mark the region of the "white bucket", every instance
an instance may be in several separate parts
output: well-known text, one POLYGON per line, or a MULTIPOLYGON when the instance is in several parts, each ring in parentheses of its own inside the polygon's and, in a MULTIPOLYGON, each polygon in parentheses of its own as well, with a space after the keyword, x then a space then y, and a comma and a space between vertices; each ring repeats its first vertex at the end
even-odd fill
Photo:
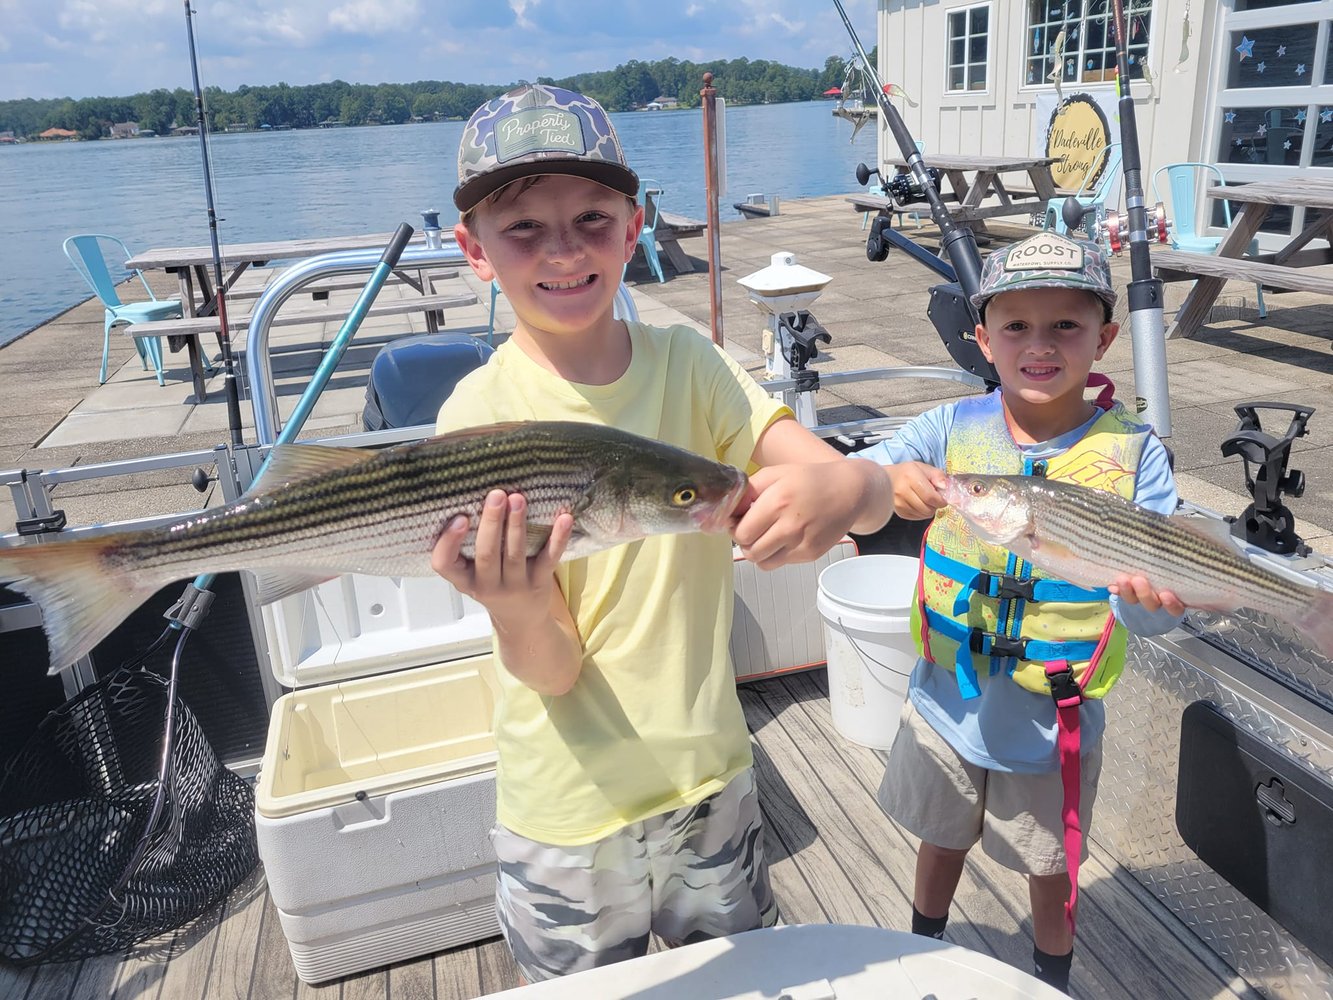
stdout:
POLYGON ((817 606, 823 619, 830 703, 834 727, 849 740, 875 749, 888 749, 894 740, 908 688, 909 679, 918 657, 910 630, 910 609, 914 599, 919 559, 897 555, 875 554, 845 559, 826 568, 819 576, 817 606))

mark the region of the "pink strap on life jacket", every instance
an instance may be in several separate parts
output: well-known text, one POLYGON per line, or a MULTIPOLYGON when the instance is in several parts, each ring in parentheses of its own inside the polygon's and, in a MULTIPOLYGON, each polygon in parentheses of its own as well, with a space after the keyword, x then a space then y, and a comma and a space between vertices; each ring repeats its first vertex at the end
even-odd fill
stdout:
MULTIPOLYGON (((1083 834, 1080 823, 1080 772, 1081 764, 1080 711, 1081 697, 1056 698, 1057 724, 1057 741, 1063 790, 1062 810, 1063 840, 1070 885, 1070 895, 1065 907, 1065 915, 1072 936, 1075 932, 1078 884, 1083 834)), ((1046 663, 1047 677, 1068 671, 1068 662, 1063 659, 1046 663)))
POLYGON ((1115 387, 1113 382, 1105 374, 1090 372, 1086 384, 1088 388, 1099 387, 1100 390, 1093 404, 1103 411, 1109 410, 1113 406, 1115 387))
POLYGON ((922 646, 922 652, 925 659, 933 663, 935 661, 930 649, 928 621, 925 589, 924 584, 926 537, 929 533, 929 528, 923 535, 919 555, 919 566, 917 582, 917 598, 919 606, 920 631, 922 646))

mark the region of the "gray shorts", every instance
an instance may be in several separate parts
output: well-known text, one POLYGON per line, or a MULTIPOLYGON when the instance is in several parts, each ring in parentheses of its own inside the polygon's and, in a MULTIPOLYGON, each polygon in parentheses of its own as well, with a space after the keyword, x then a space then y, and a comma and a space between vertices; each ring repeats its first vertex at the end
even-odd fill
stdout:
POLYGON ((555 846, 530 840, 498 825, 491 836, 499 861, 497 911, 504 936, 525 979, 535 982, 645 955, 653 931, 672 946, 772 926, 777 918, 764 856, 761 819, 753 774, 749 768, 735 777, 719 792, 697 804, 635 823, 591 845, 555 846))
MULTIPOLYGON (((1063 788, 1060 773, 1024 774, 987 770, 965 760, 919 715, 910 699, 904 707, 899 730, 892 746, 878 798, 883 810, 912 834, 936 847, 965 850, 980 840, 986 854, 1005 867, 1028 875, 1049 876, 1066 872, 1062 820, 1063 788)), ((1087 858, 1087 834, 1091 825, 1102 758, 1100 744, 1081 757, 1080 823, 1084 834, 1082 856, 1087 858)))

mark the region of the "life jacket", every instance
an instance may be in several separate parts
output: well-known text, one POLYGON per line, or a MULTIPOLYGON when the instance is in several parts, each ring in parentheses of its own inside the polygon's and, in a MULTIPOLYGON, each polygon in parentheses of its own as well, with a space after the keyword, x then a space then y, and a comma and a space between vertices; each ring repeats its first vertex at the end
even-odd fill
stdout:
MULTIPOLYGON (((1064 803, 1065 850, 1072 888, 1065 912, 1073 931, 1082 836, 1079 826, 1079 708, 1084 698, 1102 698, 1124 670, 1127 635, 1110 610, 1108 590, 1083 588, 1048 575, 1005 549, 978 538, 959 512, 945 507, 937 513, 923 540, 917 598, 912 609, 911 628, 922 658, 953 672, 964 699, 980 696, 978 676, 1006 674, 1026 690, 1052 697, 1056 704, 1064 803)), ((999 391, 959 402, 946 450, 946 472, 1043 476, 1134 498, 1136 470, 1151 429, 1135 422, 1111 396, 1114 387, 1103 376, 1090 376, 1089 384, 1106 386, 1096 402, 1101 412, 1081 439, 1060 455, 1036 462, 1026 458, 1008 430, 999 391)))

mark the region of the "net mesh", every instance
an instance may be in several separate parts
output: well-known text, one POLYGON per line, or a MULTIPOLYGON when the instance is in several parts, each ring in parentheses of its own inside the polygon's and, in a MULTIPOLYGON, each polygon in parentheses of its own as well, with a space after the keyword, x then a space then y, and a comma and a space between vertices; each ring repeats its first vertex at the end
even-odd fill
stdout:
POLYGON ((161 676, 139 669, 121 669, 98 681, 49 714, 0 779, 0 955, 17 965, 70 960, 114 952, 187 923, 224 898, 257 864, 251 788, 219 762, 196 719, 161 676), (170 755, 163 768, 163 740, 170 738, 170 755))

